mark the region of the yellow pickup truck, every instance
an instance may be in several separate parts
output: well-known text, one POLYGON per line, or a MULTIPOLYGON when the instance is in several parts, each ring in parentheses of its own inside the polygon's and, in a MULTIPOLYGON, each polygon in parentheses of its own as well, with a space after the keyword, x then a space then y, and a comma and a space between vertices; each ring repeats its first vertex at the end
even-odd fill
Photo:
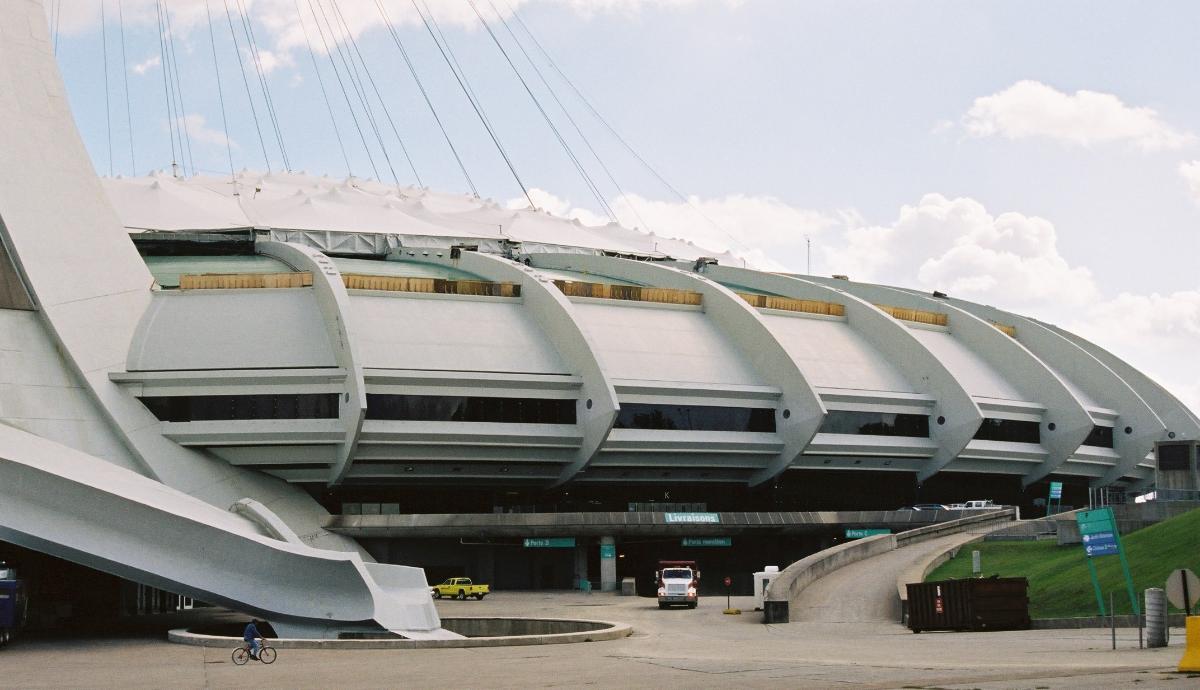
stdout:
POLYGON ((461 600, 471 597, 481 601, 490 591, 489 584, 474 584, 470 578, 450 578, 442 583, 432 587, 432 596, 436 599, 447 597, 453 597, 461 600))

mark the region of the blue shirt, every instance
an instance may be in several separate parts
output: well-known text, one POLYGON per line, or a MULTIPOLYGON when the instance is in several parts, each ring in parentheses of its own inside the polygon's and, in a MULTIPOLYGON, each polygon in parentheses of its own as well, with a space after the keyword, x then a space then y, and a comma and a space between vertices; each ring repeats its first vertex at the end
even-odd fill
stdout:
POLYGON ((250 642, 261 636, 253 621, 246 626, 244 633, 244 641, 250 642))

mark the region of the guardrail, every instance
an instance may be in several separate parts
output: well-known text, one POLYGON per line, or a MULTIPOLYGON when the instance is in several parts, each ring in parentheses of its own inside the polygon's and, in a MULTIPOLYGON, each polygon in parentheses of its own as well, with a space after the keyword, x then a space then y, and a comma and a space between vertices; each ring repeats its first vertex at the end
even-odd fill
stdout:
POLYGON ((789 565, 769 586, 764 598, 764 623, 789 623, 788 609, 791 601, 797 598, 802 591, 817 580, 847 565, 900 548, 951 534, 957 534, 978 526, 1016 520, 1016 508, 1005 508, 905 531, 899 534, 878 535, 838 545, 811 555, 789 565))

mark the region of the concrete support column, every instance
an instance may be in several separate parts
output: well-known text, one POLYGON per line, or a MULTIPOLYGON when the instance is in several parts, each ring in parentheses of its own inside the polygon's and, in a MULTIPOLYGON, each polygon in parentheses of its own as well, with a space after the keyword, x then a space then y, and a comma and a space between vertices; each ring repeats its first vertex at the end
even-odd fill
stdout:
POLYGON ((616 568, 616 553, 615 538, 610 536, 601 537, 600 545, 601 567, 601 591, 608 592, 616 590, 618 586, 616 568))

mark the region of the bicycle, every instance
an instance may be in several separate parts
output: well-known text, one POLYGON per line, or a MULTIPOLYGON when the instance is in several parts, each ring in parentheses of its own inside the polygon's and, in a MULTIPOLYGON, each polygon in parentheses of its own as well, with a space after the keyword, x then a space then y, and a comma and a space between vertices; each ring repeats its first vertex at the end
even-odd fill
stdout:
MULTIPOLYGON (((276 660, 277 654, 275 648, 269 646, 265 638, 261 640, 257 659, 265 664, 271 664, 276 660)), ((251 658, 251 648, 249 643, 246 643, 232 651, 232 660, 235 665, 245 665, 251 658)))

